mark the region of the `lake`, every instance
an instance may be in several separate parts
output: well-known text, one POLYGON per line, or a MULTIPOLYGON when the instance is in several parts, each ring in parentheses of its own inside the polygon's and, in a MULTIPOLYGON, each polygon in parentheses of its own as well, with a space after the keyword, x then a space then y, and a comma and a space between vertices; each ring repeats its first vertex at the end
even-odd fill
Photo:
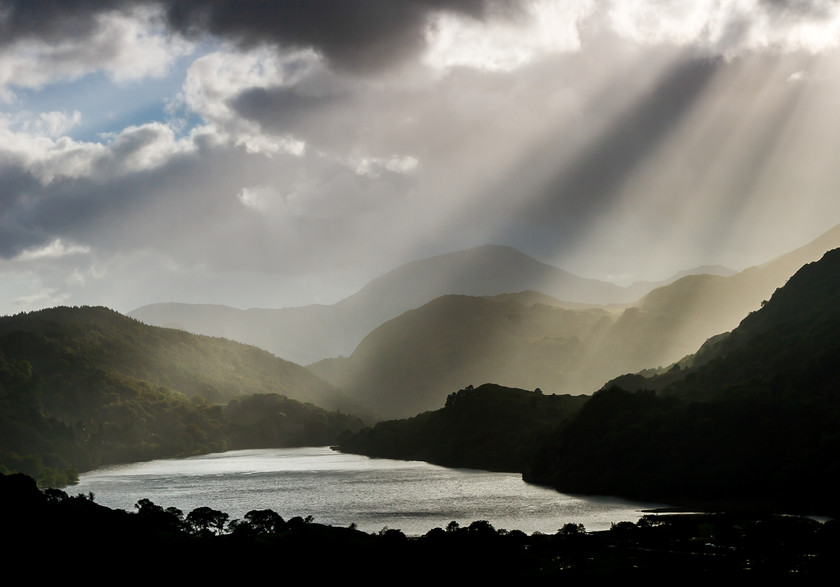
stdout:
POLYGON ((78 485, 68 488, 70 494, 93 492, 98 504, 133 512, 136 501, 146 497, 161 507, 177 507, 186 514, 196 507, 207 506, 228 513, 231 519, 240 519, 251 509, 272 509, 285 518, 312 516, 317 523, 345 526, 355 523, 360 530, 373 533, 385 527, 400 529, 408 535, 421 535, 436 527, 445 527, 452 519, 465 526, 476 520, 486 520, 498 529, 553 533, 566 522, 583 523, 588 531, 608 529, 613 522, 637 521, 646 509, 659 508, 660 504, 633 502, 610 497, 574 496, 524 482, 518 474, 441 467, 423 462, 376 459, 333 451, 328 447, 244 450, 177 459, 158 460, 104 468, 81 475, 78 485))

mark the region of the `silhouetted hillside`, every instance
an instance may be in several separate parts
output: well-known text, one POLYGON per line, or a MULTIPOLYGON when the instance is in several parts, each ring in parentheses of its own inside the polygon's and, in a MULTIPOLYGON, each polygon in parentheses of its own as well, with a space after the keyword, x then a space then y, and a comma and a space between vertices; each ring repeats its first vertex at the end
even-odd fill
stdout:
MULTIPOLYGON (((759 310, 748 316, 729 336, 717 338, 706 352, 706 363, 670 374, 667 385, 652 384, 663 392, 637 391, 632 393, 615 387, 596 393, 573 422, 542 447, 526 472, 526 479, 552 485, 567 492, 610 493, 657 499, 762 501, 804 511, 836 512, 834 489, 840 478, 840 336, 840 249, 827 253, 820 261, 805 266, 759 310)), ((633 388, 644 384, 637 378, 632 378, 633 388)))
POLYGON ((131 578, 138 581, 160 581, 228 583, 280 574, 285 582, 308 583, 315 577, 322 581, 341 582, 356 568, 374 569, 376 576, 395 578, 409 570, 413 580, 496 583, 500 581, 535 582, 549 581, 653 579, 662 582, 687 577, 772 580, 792 577, 825 582, 833 575, 838 543, 838 524, 788 516, 735 514, 693 515, 646 515, 637 523, 619 522, 606 531, 589 532, 580 524, 559 519, 557 533, 528 535, 519 530, 496 529, 487 521, 477 520, 461 526, 455 521, 414 538, 392 527, 370 534, 355 529, 326 526, 296 513, 252 510, 241 519, 232 519, 224 512, 201 505, 189 512, 163 507, 145 498, 138 501, 133 511, 113 510, 96 504, 94 494, 70 496, 59 490, 38 491, 33 481, 21 475, 0 475, 0 509, 7 541, 3 549, 8 561, 28 561, 33 556, 47 556, 50 562, 37 570, 38 579, 52 583, 66 580, 68 570, 133 557, 139 561, 131 569, 131 578))
POLYGON ((443 408, 433 412, 427 412, 408 419, 381 422, 372 427, 342 437, 339 443, 341 451, 376 457, 426 461, 445 466, 477 468, 491 470, 518 471, 543 437, 575 414, 588 398, 581 396, 565 396, 543 395, 541 391, 528 391, 488 384, 475 388, 471 386, 449 395, 443 408))

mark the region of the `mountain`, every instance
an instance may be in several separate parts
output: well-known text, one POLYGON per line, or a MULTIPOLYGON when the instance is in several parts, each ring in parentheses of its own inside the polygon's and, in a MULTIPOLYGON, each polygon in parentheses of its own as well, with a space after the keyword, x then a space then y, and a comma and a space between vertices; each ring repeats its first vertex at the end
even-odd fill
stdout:
POLYGON ((67 369, 76 365, 123 375, 176 389, 188 396, 199 395, 212 402, 224 402, 241 395, 257 393, 279 393, 296 400, 334 409, 352 407, 349 401, 336 389, 301 366, 276 357, 259 348, 218 338, 190 334, 179 330, 149 326, 111 310, 100 307, 60 307, 0 318, 0 343, 8 359, 27 360, 48 381, 61 378, 67 369))
POLYGON ((492 381, 509 387, 540 388, 549 393, 588 394, 601 387, 604 382, 625 373, 668 365, 695 351, 706 339, 736 326, 744 316, 756 309, 803 264, 821 256, 832 242, 840 246, 840 226, 808 245, 765 264, 728 277, 717 275, 689 275, 654 290, 631 306, 589 307, 563 303, 535 292, 487 297, 445 296, 403 314, 370 332, 349 357, 328 359, 309 365, 309 369, 386 417, 406 417, 438 407, 450 391, 481 381, 492 381))
POLYGON ((837 512, 835 488, 840 478, 840 360, 840 248, 826 253, 821 260, 804 266, 758 310, 750 314, 728 335, 709 341, 702 353, 703 360, 668 374, 664 383, 651 377, 652 387, 662 391, 628 391, 615 386, 597 392, 574 419, 538 450, 526 469, 526 479, 555 486, 564 492, 615 493, 628 496, 685 501, 734 499, 806 511, 837 512))
POLYGON ((255 347, 171 329, 151 327, 102 307, 68 308, 64 307, 0 318, 0 465, 43 477, 46 470, 52 471, 56 481, 70 469, 85 469, 105 463, 147 459, 275 443, 332 442, 345 427, 359 427, 362 421, 326 411, 324 407, 349 411, 356 405, 304 368, 255 347))
POLYGON ((385 417, 405 417, 440 407, 450 391, 483 381, 493 381, 502 385, 533 389, 539 387, 550 392, 565 393, 567 388, 575 388, 581 377, 586 375, 586 365, 580 361, 615 322, 617 316, 602 308, 569 309, 531 302, 534 296, 526 293, 522 302, 517 294, 498 297, 443 296, 385 323, 365 337, 350 357, 323 360, 307 367, 320 377, 337 384, 356 400, 385 417))
POLYGON ((144 306, 131 311, 129 315, 147 324, 180 328, 191 332, 223 337, 255 345, 292 361, 310 363, 324 358, 350 354, 366 334, 384 322, 441 296, 450 294, 488 296, 530 290, 573 303, 600 304, 635 300, 656 285, 652 283, 636 284, 626 289, 607 282, 579 277, 568 272, 540 262, 510 247, 487 245, 480 247, 410 262, 371 281, 359 291, 333 305, 313 305, 293 308, 241 310, 220 305, 161 303, 144 306))
MULTIPOLYGON (((751 267, 729 277, 714 275, 688 275, 665 287, 654 289, 625 312, 617 326, 615 344, 625 346, 635 340, 642 340, 655 347, 642 348, 637 345, 640 356, 627 363, 627 371, 634 371, 647 367, 672 363, 687 354, 694 352, 707 338, 732 329, 749 313, 757 309, 803 265, 821 258, 826 251, 840 247, 840 224, 808 244, 759 266, 751 267), (655 361, 650 361, 654 352, 660 357, 655 361)), ((607 347, 604 352, 613 352, 615 347, 607 347)))
POLYGON ((664 280, 658 281, 636 281, 626 288, 626 294, 625 299, 628 301, 636 301, 654 289, 673 283, 685 277, 696 275, 709 275, 723 277, 729 277, 739 272, 730 268, 718 264, 716 265, 703 265, 688 269, 679 271, 664 280))
POLYGON ((662 391, 629 391, 614 385, 587 397, 557 397, 492 385, 463 389, 447 396, 444 408, 406 419, 382 422, 357 433, 342 435, 340 449, 375 456, 428 460, 452 466, 476 466, 523 472, 525 480, 550 486, 567 493, 608 494, 696 507, 724 507, 837 515, 836 486, 840 479, 840 346, 840 248, 826 253, 819 261, 805 265, 759 309, 745 317, 733 332, 710 339, 694 356, 703 359, 652 377, 636 376, 662 391))

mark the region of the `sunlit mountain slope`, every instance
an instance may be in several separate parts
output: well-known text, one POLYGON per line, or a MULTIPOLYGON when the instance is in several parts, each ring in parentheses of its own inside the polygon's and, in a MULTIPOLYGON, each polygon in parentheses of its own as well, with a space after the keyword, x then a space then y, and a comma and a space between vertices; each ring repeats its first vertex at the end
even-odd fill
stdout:
POLYGON ((309 366, 311 370, 387 417, 404 417, 439 407, 446 395, 455 389, 490 381, 509 386, 530 389, 540 387, 548 393, 588 394, 601 387, 604 382, 625 373, 668 365, 695 351, 707 338, 734 328, 744 316, 757 308, 803 264, 820 257, 833 242, 840 246, 840 228, 836 228, 810 244, 763 265, 728 277, 712 275, 691 275, 656 289, 628 308, 562 308, 544 303, 535 303, 534 293, 491 298, 445 296, 383 324, 366 337, 350 357, 324 360, 309 366))

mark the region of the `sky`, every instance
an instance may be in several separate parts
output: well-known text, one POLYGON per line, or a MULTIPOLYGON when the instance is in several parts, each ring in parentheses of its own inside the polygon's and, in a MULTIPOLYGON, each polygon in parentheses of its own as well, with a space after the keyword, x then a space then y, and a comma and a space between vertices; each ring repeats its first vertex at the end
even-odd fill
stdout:
POLYGON ((840 222, 840 103, 840 3, 821 0, 343 0, 216 1, 0 0, 0 315, 59 305, 104 305, 123 312, 154 302, 219 303, 241 308, 332 303, 354 292, 375 276, 415 259, 487 244, 507 245, 579 275, 626 284, 638 279, 659 279, 700 264, 721 264, 741 270, 803 245, 840 222))

